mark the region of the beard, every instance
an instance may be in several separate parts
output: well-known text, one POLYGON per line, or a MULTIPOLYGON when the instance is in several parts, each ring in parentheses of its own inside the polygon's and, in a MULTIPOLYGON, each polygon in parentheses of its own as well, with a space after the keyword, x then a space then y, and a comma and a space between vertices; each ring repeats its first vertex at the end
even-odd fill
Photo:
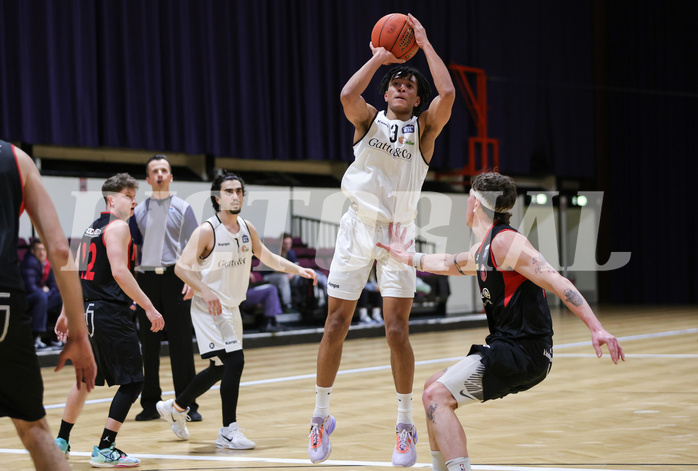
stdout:
POLYGON ((234 215, 236 215, 240 213, 241 212, 241 208, 239 209, 228 210, 229 214, 234 215))

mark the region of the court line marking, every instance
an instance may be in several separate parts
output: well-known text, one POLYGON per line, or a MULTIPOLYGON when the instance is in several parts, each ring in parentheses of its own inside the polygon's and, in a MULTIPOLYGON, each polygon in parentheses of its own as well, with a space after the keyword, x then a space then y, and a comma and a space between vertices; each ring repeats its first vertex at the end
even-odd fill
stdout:
MULTIPOLYGON (((140 458, 201 461, 246 462, 288 464, 308 464, 308 459, 288 459, 253 457, 236 457, 222 456, 139 454, 140 458)), ((472 470, 491 471, 529 471, 533 470, 548 471, 599 471, 599 468, 585 468, 525 466, 490 465, 473 465, 472 470)), ((698 329, 685 329, 672 331, 620 337, 619 342, 698 333, 698 329)), ((307 374, 261 380, 242 382, 240 387, 247 386, 291 381, 314 378, 316 374, 307 374)), ((391 463, 385 462, 328 460, 322 465, 345 466, 364 466, 393 467, 391 463)), ((690 354, 627 354, 625 358, 698 358, 698 355, 690 354)), ((343 375, 390 369, 390 364, 373 367, 352 369, 339 371, 337 375, 343 375)), ((463 356, 420 361, 415 365, 423 365, 459 361, 463 356)), ((591 345, 590 341, 578 342, 554 346, 555 350, 591 345)), ((574 354, 556 353, 557 357, 581 358, 596 357, 596 354, 574 354)), ((27 450, 7 449, 0 449, 0 453, 27 454, 27 450)), ((110 402, 113 398, 86 401, 86 404, 110 402)), ((430 468, 432 463, 415 463, 414 468, 430 468)), ((64 407, 65 403, 45 406, 46 410, 64 407)), ((71 455, 89 457, 91 453, 83 452, 71 452, 71 455)), ((642 470, 622 469, 606 469, 603 471, 640 471, 642 470)), ((163 395, 173 395, 174 391, 163 392, 163 395)), ((211 389, 218 389, 218 385, 211 389)))
MULTIPOLYGON (((618 338, 620 342, 698 333, 698 328, 687 329, 627 336, 618 338)), ((240 387, 261 385, 316 378, 316 373, 241 382, 240 387)), ((554 346, 554 356, 563 358, 567 357, 574 358, 596 357, 596 354, 573 354, 555 353, 558 350, 583 346, 591 346, 591 341, 585 341, 558 345, 554 346)), ((690 354, 626 354, 626 358, 698 358, 698 355, 690 354)), ((371 367, 359 368, 339 371, 336 375, 344 375, 386 370, 391 369, 390 364, 371 367)), ((419 361, 415 362, 416 366, 460 361, 464 356, 419 361)), ((85 400, 85 405, 96 404, 111 402, 113 398, 85 400)), ((46 410, 65 408, 65 403, 45 405, 46 410)), ((175 391, 163 391, 162 396, 173 396, 175 391)), ((214 385, 211 390, 219 389, 220 385, 214 385)))
MULTIPOLYGON (((254 457, 189 455, 136 454, 132 456, 144 459, 174 460, 191 461, 247 463, 301 464, 310 467, 318 466, 310 463, 308 459, 289 459, 254 457)), ((478 471, 530 471, 534 470, 541 471, 641 471, 628 468, 622 469, 576 468, 566 467, 562 468, 556 467, 496 465, 471 465, 472 469, 478 471)), ((328 460, 323 462, 321 466, 354 466, 393 467, 392 462, 363 461, 351 460, 328 460)), ((29 454, 25 449, 0 449, 0 454, 29 454)), ((416 463, 413 468, 432 468, 432 463, 416 463)), ((90 457, 91 453, 83 452, 71 452, 71 456, 90 457)))

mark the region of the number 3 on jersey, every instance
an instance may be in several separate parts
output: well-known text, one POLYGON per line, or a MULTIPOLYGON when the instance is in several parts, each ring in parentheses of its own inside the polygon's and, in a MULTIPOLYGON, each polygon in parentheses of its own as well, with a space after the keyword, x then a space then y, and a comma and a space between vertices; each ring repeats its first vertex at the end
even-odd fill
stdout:
POLYGON ((90 243, 88 249, 88 245, 86 242, 82 242, 81 246, 80 267, 81 274, 80 275, 80 279, 90 280, 94 280, 95 273, 93 271, 96 259, 96 244, 93 242, 90 243))

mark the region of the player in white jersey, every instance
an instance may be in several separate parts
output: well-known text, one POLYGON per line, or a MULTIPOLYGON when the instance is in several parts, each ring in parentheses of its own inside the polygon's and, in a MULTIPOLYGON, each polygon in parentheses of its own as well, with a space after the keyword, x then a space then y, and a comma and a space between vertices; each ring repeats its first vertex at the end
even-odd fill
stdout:
POLYGON ((191 313, 201 356, 210 359, 209 367, 197 374, 183 392, 174 399, 158 402, 156 407, 162 418, 169 422, 174 433, 185 441, 190 436, 186 426, 188 406, 220 380, 223 425, 215 442, 218 447, 234 449, 252 449, 256 444, 245 437, 238 426, 236 414, 240 381, 244 365, 242 346, 243 331, 239 306, 246 298, 253 254, 264 264, 277 271, 294 273, 317 282, 317 274, 311 269, 301 267, 270 251, 262 242, 254 226, 238 216, 242 208, 245 189, 243 180, 235 174, 225 171, 214 180, 211 190, 211 199, 216 215, 207 220, 194 231, 175 267, 175 274, 194 290, 191 313))
POLYGON ((343 344, 361 292, 366 283, 373 264, 377 260, 377 278, 383 301, 383 311, 387 341, 391 351, 391 364, 398 402, 396 441, 392 459, 395 466, 411 467, 416 461, 415 443, 417 435, 412 416, 412 390, 414 371, 414 356, 408 337, 408 322, 416 285, 415 268, 396 263, 385 251, 376 247, 377 241, 389 244, 390 236, 388 228, 391 222, 400 222, 413 238, 417 203, 434 149, 435 140, 449 119, 455 98, 455 89, 447 68, 429 41, 424 28, 416 18, 409 14, 408 22, 414 30, 417 43, 425 55, 438 94, 425 110, 430 93, 429 85, 419 71, 405 66, 398 66, 386 74, 379 87, 388 108, 380 113, 361 96, 380 67, 387 64, 404 62, 383 48, 375 48, 371 45, 372 56, 348 81, 340 94, 346 118, 355 126, 354 147, 355 160, 346 172, 342 181, 343 192, 350 198, 351 206, 342 219, 328 279, 328 316, 318 354, 317 367, 316 404, 311 423, 308 449, 310 459, 314 464, 326 460, 331 450, 329 435, 335 428, 335 419, 329 412, 329 397, 340 364, 343 344))

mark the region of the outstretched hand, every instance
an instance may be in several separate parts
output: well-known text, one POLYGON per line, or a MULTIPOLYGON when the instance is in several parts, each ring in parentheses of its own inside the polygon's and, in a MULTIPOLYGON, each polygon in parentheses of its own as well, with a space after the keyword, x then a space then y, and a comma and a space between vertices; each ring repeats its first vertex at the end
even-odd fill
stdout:
POLYGON ((411 252, 406 251, 413 245, 414 241, 410 240, 407 244, 404 239, 408 229, 402 229, 400 223, 390 223, 389 226, 390 240, 390 244, 389 246, 379 242, 376 245, 380 248, 387 250, 390 256, 397 260, 410 265, 410 261, 409 259, 411 252))
POLYGON ((603 353, 602 352, 601 345, 607 345, 612 360, 616 365, 619 359, 625 362, 625 354, 617 338, 603 329, 592 333, 592 346, 594 347, 597 357, 601 357, 603 353))

